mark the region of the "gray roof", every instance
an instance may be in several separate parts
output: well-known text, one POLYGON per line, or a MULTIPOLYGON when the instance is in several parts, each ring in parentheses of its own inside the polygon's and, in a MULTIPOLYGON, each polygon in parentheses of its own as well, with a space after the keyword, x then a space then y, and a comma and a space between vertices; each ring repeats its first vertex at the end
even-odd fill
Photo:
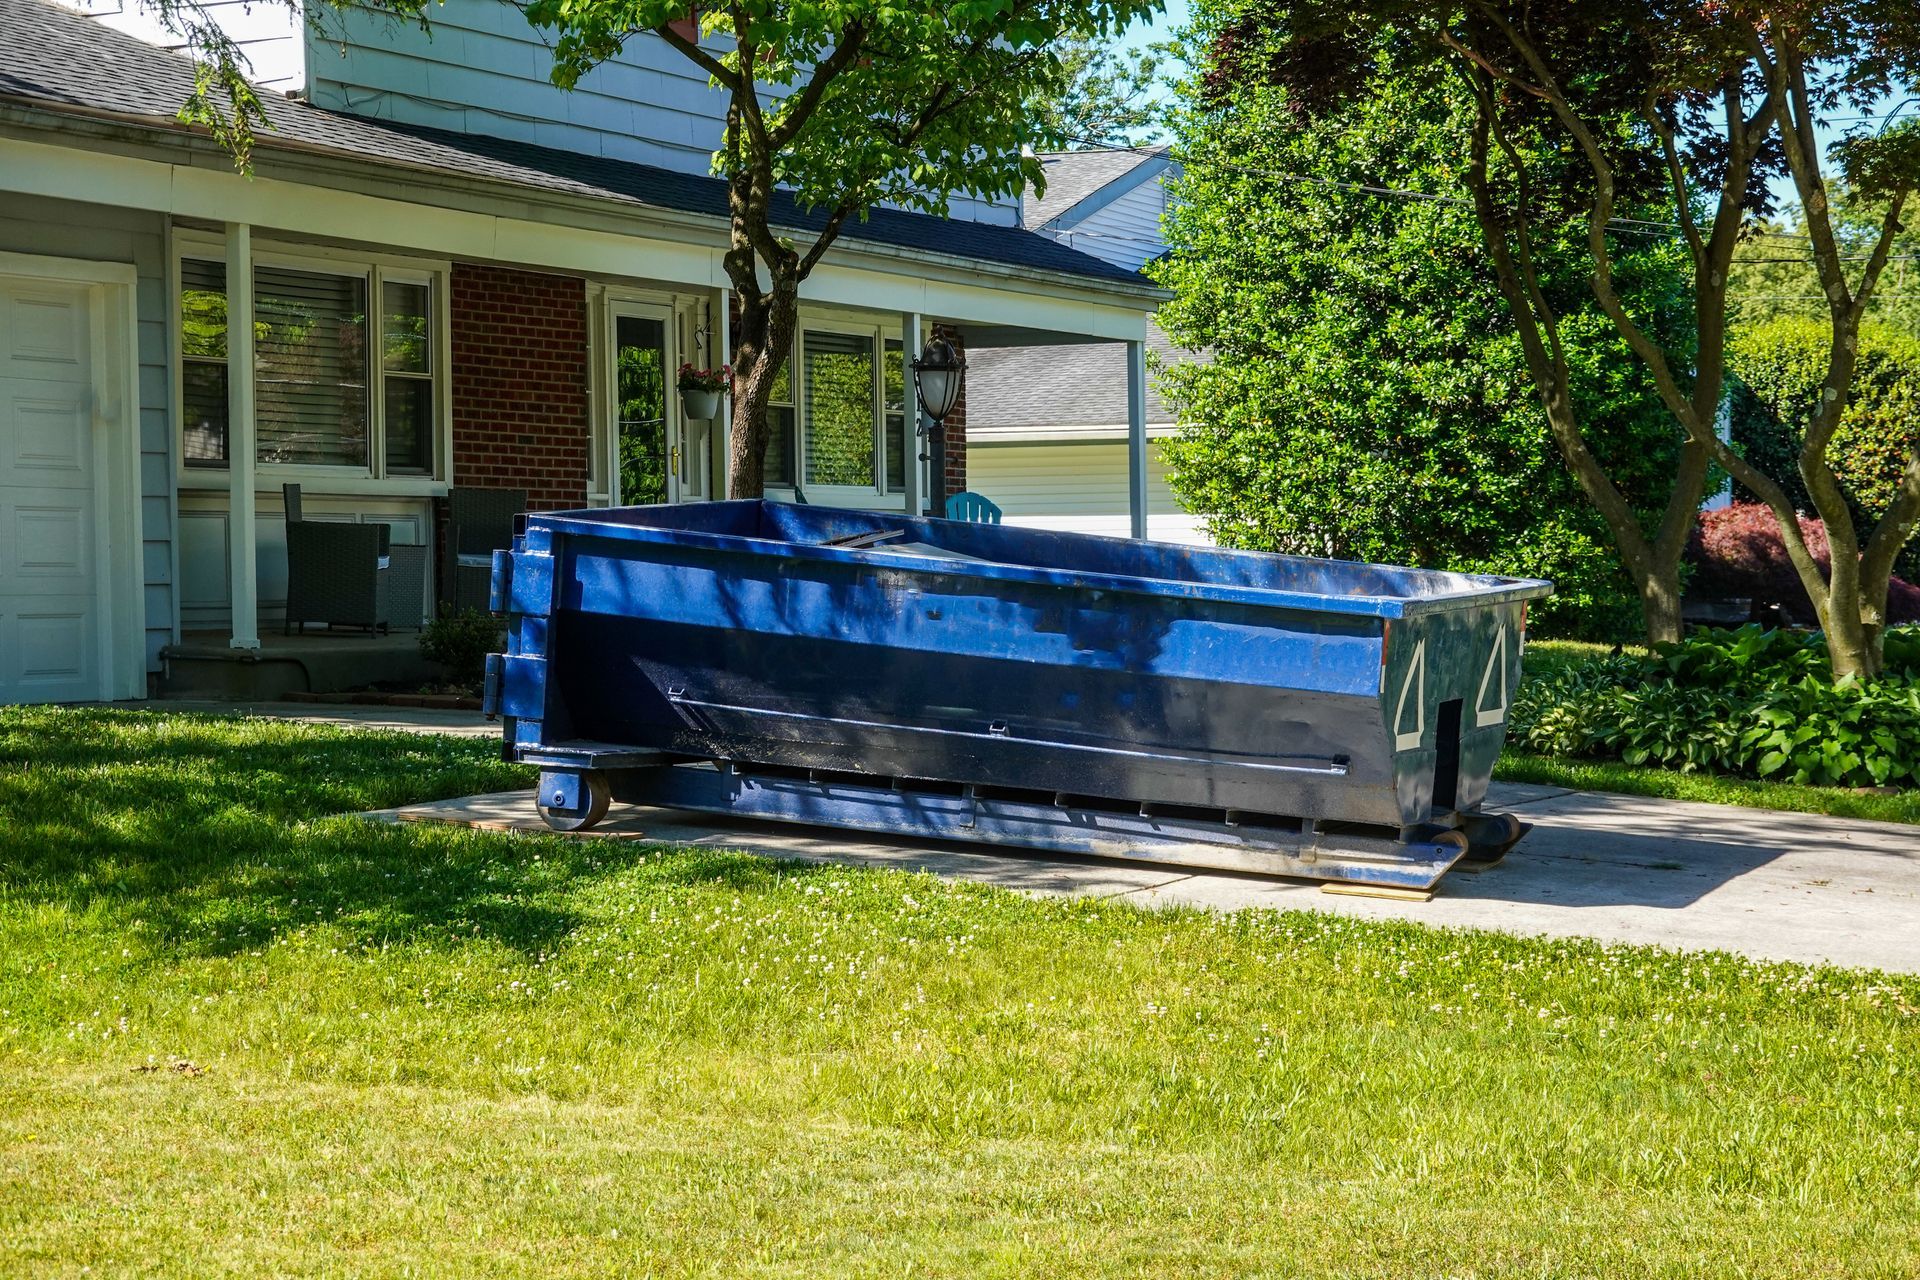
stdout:
MULTIPOLYGON (((260 96, 273 130, 257 138, 255 167, 267 172, 276 149, 320 150, 391 166, 436 171, 677 212, 726 217, 725 185, 720 179, 487 137, 378 121, 327 110, 265 91, 260 96)), ((192 88, 192 62, 43 0, 0 0, 0 100, 56 112, 105 113, 176 132, 189 131, 175 117, 192 88)), ((847 224, 844 239, 1103 280, 1145 284, 1140 275, 1027 230, 878 208, 864 221, 847 224)), ((822 219, 798 208, 783 193, 776 197, 775 222, 799 230, 818 228, 822 219)))
MULTIPOLYGON (((1073 428, 1125 426, 1127 419, 1127 388, 1124 344, 1108 343, 1087 345, 974 349, 967 353, 967 428, 970 435, 983 432, 1060 430, 1062 437, 1071 437, 1073 428)), ((1156 324, 1149 327, 1148 347, 1162 367, 1209 358, 1175 348, 1156 324)), ((1153 368, 1149 368, 1146 421, 1150 424, 1171 424, 1176 417, 1157 391, 1153 368)))
POLYGON ((1055 219, 1078 203, 1141 166, 1164 155, 1165 148, 1143 149, 1098 149, 1042 154, 1040 158, 1047 181, 1044 195, 1037 195, 1034 187, 1028 187, 1023 198, 1023 217, 1027 226, 1037 228, 1055 219))

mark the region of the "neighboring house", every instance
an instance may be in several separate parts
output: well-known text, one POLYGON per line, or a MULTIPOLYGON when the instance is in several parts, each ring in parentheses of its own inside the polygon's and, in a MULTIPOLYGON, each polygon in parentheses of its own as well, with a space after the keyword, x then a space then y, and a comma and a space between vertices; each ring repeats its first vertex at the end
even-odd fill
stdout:
MULTIPOLYGON (((1111 347, 1036 347, 985 350, 970 357, 969 483, 1001 507, 1008 523, 1123 536, 1131 531, 1128 389, 1125 352, 1111 347)), ((1029 192, 1022 211, 1026 226, 1067 245, 1135 272, 1166 251, 1160 223, 1166 207, 1165 176, 1176 168, 1164 148, 1071 151, 1042 157, 1048 178, 1044 196, 1029 192)), ((1148 445, 1147 537, 1189 543, 1209 541, 1199 520, 1185 511, 1170 488, 1157 445, 1148 445)), ((1176 418, 1150 384, 1146 396, 1145 432, 1151 442, 1172 434, 1176 418)), ((1147 342, 1158 366, 1201 357, 1174 349, 1155 324, 1147 342)))
MULTIPOLYGON (((357 14, 318 39, 296 21, 258 35, 274 84, 249 178, 208 137, 176 120, 193 72, 118 2, 96 19, 40 0, 0 0, 0 610, 0 702, 138 697, 188 639, 248 653, 279 623, 287 593, 282 483, 301 483, 306 517, 388 525, 396 544, 433 544, 449 486, 527 488, 536 507, 708 499, 726 492, 725 448, 718 422, 687 421, 659 380, 681 362, 722 364, 730 319, 723 184, 706 174, 723 98, 655 37, 641 37, 569 95, 545 82, 550 55, 514 7, 496 0, 453 0, 432 10, 433 33, 357 14), (229 334, 227 306, 251 296, 252 327, 229 334)), ((791 376, 782 383, 770 496, 911 512, 968 483, 966 412, 947 424, 947 474, 931 477, 918 457, 903 365, 934 326, 954 332, 975 360, 1008 343, 1138 352, 1161 296, 1130 268, 1020 227, 1013 205, 970 199, 949 220, 887 209, 852 224, 806 285, 791 376)), ((970 413, 997 413, 990 393, 972 389, 970 413)), ((782 221, 804 230, 810 217, 789 206, 782 221)))

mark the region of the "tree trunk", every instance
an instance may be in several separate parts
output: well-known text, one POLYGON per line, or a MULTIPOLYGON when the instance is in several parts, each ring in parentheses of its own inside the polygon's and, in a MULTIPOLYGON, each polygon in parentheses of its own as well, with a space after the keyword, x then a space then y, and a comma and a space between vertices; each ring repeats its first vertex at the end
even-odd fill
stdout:
POLYGON ((1677 563, 1650 566, 1646 575, 1637 582, 1641 603, 1644 626, 1648 643, 1654 645, 1680 642, 1683 637, 1679 572, 1677 563))
MULTIPOLYGON (((777 281, 768 291, 739 292, 741 307, 732 354, 732 414, 729 436, 729 498, 741 499, 760 498, 764 494, 765 457, 770 437, 769 400, 782 364, 788 359, 797 322, 797 284, 777 281)), ((794 458, 794 466, 799 469, 803 460, 794 458)))
MULTIPOLYGON (((1864 681, 1876 679, 1882 670, 1882 627, 1867 625, 1860 607, 1860 591, 1858 581, 1843 584, 1841 591, 1830 591, 1823 614, 1820 619, 1835 679, 1853 677, 1864 681)), ((1836 579, 1856 575, 1835 574, 1836 579)))

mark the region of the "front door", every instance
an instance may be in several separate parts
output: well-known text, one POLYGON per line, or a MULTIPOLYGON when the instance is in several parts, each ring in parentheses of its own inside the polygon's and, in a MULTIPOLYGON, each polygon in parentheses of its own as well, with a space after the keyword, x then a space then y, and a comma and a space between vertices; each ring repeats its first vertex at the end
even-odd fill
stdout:
POLYGON ((679 500, 677 414, 671 395, 670 311, 664 307, 620 305, 613 312, 613 371, 614 439, 617 476, 616 503, 626 505, 666 503, 679 500))

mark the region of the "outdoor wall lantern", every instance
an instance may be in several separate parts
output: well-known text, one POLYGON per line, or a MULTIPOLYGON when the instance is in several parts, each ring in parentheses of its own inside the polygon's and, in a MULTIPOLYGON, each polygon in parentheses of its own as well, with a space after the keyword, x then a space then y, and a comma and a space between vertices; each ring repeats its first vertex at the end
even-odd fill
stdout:
POLYGON ((919 402, 924 414, 939 426, 952 413, 964 384, 965 359, 948 340, 935 335, 925 346, 920 357, 911 363, 919 402))

